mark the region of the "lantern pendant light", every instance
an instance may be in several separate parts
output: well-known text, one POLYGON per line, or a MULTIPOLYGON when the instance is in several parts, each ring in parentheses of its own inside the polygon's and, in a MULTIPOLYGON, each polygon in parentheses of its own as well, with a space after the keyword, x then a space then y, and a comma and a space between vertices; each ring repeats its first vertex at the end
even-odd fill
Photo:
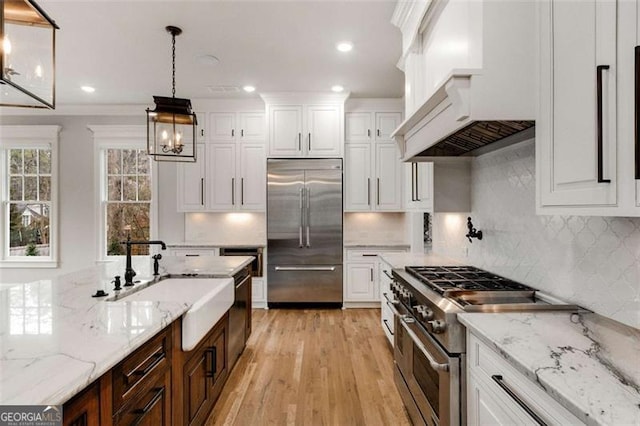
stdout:
POLYGON ((166 31, 172 35, 172 97, 153 96, 155 105, 155 110, 146 109, 147 117, 147 153, 157 161, 196 162, 196 139, 197 121, 196 114, 192 112, 190 99, 175 98, 175 37, 183 32, 180 28, 173 26, 167 26, 166 31))
POLYGON ((0 0, 0 106, 55 109, 55 32, 59 28, 56 24, 38 5, 34 0, 0 0))

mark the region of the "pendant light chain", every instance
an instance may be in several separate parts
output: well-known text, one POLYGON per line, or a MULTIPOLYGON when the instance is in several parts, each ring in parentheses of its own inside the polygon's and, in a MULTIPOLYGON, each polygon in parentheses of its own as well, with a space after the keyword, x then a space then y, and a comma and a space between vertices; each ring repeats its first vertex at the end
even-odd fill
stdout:
POLYGON ((175 98, 175 33, 172 32, 172 97, 175 98))

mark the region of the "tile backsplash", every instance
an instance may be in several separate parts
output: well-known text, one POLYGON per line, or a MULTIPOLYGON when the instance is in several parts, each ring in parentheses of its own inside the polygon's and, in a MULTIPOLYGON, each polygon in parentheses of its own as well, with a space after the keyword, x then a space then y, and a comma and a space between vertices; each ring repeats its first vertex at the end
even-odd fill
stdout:
POLYGON ((266 245, 266 215, 263 213, 259 213, 237 212, 239 213, 189 213, 185 214, 185 241, 207 243, 217 245, 266 245))
POLYGON ((433 241, 434 251, 521 282, 634 327, 640 328, 640 218, 591 217, 587 216, 538 216, 535 212, 535 170, 534 141, 529 141, 475 158, 472 163, 472 213, 436 214, 433 219, 433 241), (474 240, 472 244, 463 236, 467 233, 466 218, 470 215, 476 228, 483 231, 483 241, 474 240))

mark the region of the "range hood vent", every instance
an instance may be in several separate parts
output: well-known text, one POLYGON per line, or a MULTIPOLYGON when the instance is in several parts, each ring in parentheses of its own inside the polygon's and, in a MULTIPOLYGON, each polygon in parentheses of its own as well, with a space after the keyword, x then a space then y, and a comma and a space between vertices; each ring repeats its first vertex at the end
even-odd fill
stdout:
POLYGON ((532 129, 535 125, 535 121, 531 120, 521 120, 505 121, 493 120, 491 121, 475 121, 420 153, 417 157, 432 157, 451 156, 474 155, 491 151, 522 140, 528 139, 530 132, 523 138, 519 138, 511 137, 528 129, 532 129), (508 142, 487 146, 499 141, 503 141, 508 142))

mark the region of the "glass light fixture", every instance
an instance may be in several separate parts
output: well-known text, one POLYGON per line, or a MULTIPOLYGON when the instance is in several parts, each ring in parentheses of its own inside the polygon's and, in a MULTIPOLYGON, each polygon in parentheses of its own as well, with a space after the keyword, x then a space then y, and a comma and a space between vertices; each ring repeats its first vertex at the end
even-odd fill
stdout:
POLYGON ((181 34, 182 30, 174 26, 167 26, 166 30, 172 35, 172 97, 154 96, 155 110, 146 109, 147 117, 147 153, 157 161, 196 162, 196 139, 197 121, 196 114, 192 112, 190 99, 175 98, 175 37, 181 34))
POLYGON ((51 18, 32 0, 0 0, 0 106, 43 108, 55 109, 55 30, 60 29, 51 18))

